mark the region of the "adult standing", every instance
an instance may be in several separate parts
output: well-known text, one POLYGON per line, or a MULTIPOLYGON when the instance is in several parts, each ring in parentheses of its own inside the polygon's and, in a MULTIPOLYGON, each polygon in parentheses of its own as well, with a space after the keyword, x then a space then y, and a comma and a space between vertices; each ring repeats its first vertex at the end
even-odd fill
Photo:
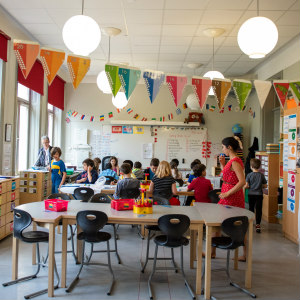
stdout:
POLYGON ((51 154, 52 145, 51 147, 50 144, 50 140, 48 136, 42 136, 41 141, 43 147, 39 149, 38 156, 38 158, 34 166, 41 167, 46 167, 50 165, 52 159, 51 154))

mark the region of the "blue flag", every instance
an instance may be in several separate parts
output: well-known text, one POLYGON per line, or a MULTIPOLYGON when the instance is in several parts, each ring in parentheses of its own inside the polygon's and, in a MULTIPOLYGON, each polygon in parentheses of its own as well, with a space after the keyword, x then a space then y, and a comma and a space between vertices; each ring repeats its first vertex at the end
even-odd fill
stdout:
POLYGON ((143 76, 146 86, 147 90, 151 103, 154 101, 159 91, 161 86, 165 79, 165 74, 162 72, 149 70, 145 70, 144 74, 143 72, 143 76))

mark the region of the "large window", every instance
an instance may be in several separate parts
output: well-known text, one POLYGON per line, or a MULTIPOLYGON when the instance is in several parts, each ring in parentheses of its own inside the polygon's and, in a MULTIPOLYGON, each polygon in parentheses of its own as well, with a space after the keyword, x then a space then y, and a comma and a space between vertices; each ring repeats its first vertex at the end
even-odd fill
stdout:
POLYGON ((54 115, 55 113, 54 106, 50 104, 48 104, 48 132, 47 134, 49 138, 51 143, 53 144, 54 140, 54 115))

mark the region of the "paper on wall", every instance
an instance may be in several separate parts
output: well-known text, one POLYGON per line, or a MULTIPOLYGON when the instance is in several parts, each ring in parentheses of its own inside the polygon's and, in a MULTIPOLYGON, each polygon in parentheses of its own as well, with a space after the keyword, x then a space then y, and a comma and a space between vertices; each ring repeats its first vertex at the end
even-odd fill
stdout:
POLYGON ((145 159, 152 159, 153 157, 153 143, 145 143, 142 145, 143 157, 145 159))

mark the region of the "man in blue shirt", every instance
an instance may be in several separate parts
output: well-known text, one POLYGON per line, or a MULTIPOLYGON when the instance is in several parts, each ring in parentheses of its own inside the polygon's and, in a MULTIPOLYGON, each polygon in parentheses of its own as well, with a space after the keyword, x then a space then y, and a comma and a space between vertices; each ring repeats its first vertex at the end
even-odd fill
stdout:
POLYGON ((112 170, 112 166, 111 163, 107 163, 105 166, 105 170, 102 171, 99 176, 100 177, 104 176, 105 177, 113 177, 116 181, 120 178, 118 177, 116 172, 112 170))
POLYGON ((94 167, 94 162, 93 160, 88 158, 89 159, 86 159, 82 162, 84 171, 80 174, 78 176, 76 180, 76 183, 80 183, 93 184, 97 181, 98 177, 98 174, 95 168, 94 167))

